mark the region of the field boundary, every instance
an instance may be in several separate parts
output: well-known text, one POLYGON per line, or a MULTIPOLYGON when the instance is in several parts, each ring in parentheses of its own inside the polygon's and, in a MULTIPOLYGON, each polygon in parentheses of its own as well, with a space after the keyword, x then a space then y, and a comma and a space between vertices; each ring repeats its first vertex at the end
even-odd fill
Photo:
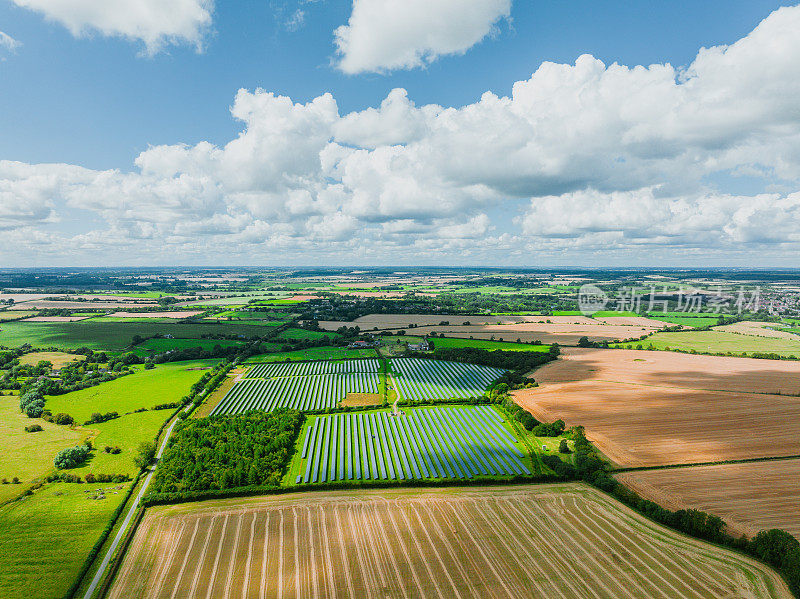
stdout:
POLYGON ((704 462, 699 462, 683 464, 674 464, 650 466, 632 467, 625 467, 615 468, 609 471, 612 474, 630 472, 688 468, 718 465, 752 463, 778 461, 796 459, 800 458, 800 454, 793 455, 760 457, 704 462))

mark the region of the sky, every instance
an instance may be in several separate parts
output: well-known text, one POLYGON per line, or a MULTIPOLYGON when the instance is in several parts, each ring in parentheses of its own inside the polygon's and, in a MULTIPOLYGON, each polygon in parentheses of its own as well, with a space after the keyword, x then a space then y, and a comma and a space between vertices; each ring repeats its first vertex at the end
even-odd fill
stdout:
POLYGON ((706 0, 702 2, 543 0, 245 0, 224 3, 205 0, 0 0, 0 264, 6 266, 228 265, 705 266, 797 266, 800 241, 800 5, 763 0, 706 0))

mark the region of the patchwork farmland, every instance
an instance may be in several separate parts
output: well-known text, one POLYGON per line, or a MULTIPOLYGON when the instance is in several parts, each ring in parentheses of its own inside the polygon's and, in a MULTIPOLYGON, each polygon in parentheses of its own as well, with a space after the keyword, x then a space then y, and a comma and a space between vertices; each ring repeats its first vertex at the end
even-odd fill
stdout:
POLYGON ((395 358, 390 361, 400 399, 413 400, 461 398, 477 397, 483 395, 490 384, 501 376, 505 371, 495 368, 454 362, 438 361, 413 358, 395 358))
POLYGON ((580 483, 531 487, 412 490, 385 489, 358 493, 310 493, 165 506, 149 509, 128 551, 109 595, 110 599, 175 597, 300 598, 425 597, 454 598, 583 597, 632 599, 642 597, 789 599, 792 595, 776 572, 742 555, 685 537, 652 522, 580 483))
POLYGON ((407 410, 404 414, 393 415, 387 412, 340 414, 317 417, 305 428, 299 472, 294 483, 310 483, 355 480, 401 480, 443 478, 467 479, 482 476, 531 474, 528 459, 495 410, 487 406, 469 407, 458 406, 407 410))

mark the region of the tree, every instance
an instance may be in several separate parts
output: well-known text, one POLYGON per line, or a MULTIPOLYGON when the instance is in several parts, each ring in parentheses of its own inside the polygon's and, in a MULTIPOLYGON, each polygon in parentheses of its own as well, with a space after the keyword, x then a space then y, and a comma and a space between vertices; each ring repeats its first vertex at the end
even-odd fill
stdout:
POLYGON ((578 343, 578 347, 584 348, 591 347, 591 344, 587 336, 583 336, 579 339, 578 343))
POLYGON ((62 425, 70 425, 74 423, 73 417, 65 413, 58 413, 54 418, 55 424, 62 425))
POLYGON ((569 448, 567 440, 563 439, 560 442, 559 449, 559 453, 566 454, 568 454, 572 452, 569 448))
POLYGON ((141 442, 138 448, 138 452, 134 459, 134 463, 141 469, 144 469, 150 465, 155 458, 156 452, 156 446, 154 442, 151 441, 141 442))
POLYGON ((83 445, 65 449, 58 452, 54 458, 54 466, 58 469, 65 469, 72 468, 79 465, 85 461, 89 454, 89 447, 83 445))

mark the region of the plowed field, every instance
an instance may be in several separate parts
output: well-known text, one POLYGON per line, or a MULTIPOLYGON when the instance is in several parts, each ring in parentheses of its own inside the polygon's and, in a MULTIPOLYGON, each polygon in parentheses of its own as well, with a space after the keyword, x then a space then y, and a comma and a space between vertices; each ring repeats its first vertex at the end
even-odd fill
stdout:
POLYGON ((698 509, 720 516, 736 531, 750 536, 764 529, 779 528, 800 537, 800 459, 707 466, 623 473, 616 477, 642 495, 673 509, 688 508, 698 509))
POLYGON ((588 436, 612 461, 625 466, 645 466, 793 455, 800 455, 800 398, 775 393, 800 393, 800 363, 795 362, 702 356, 660 352, 566 348, 560 359, 537 370, 534 375, 541 387, 514 392, 515 400, 543 421, 565 420, 568 425, 584 425, 588 436))

